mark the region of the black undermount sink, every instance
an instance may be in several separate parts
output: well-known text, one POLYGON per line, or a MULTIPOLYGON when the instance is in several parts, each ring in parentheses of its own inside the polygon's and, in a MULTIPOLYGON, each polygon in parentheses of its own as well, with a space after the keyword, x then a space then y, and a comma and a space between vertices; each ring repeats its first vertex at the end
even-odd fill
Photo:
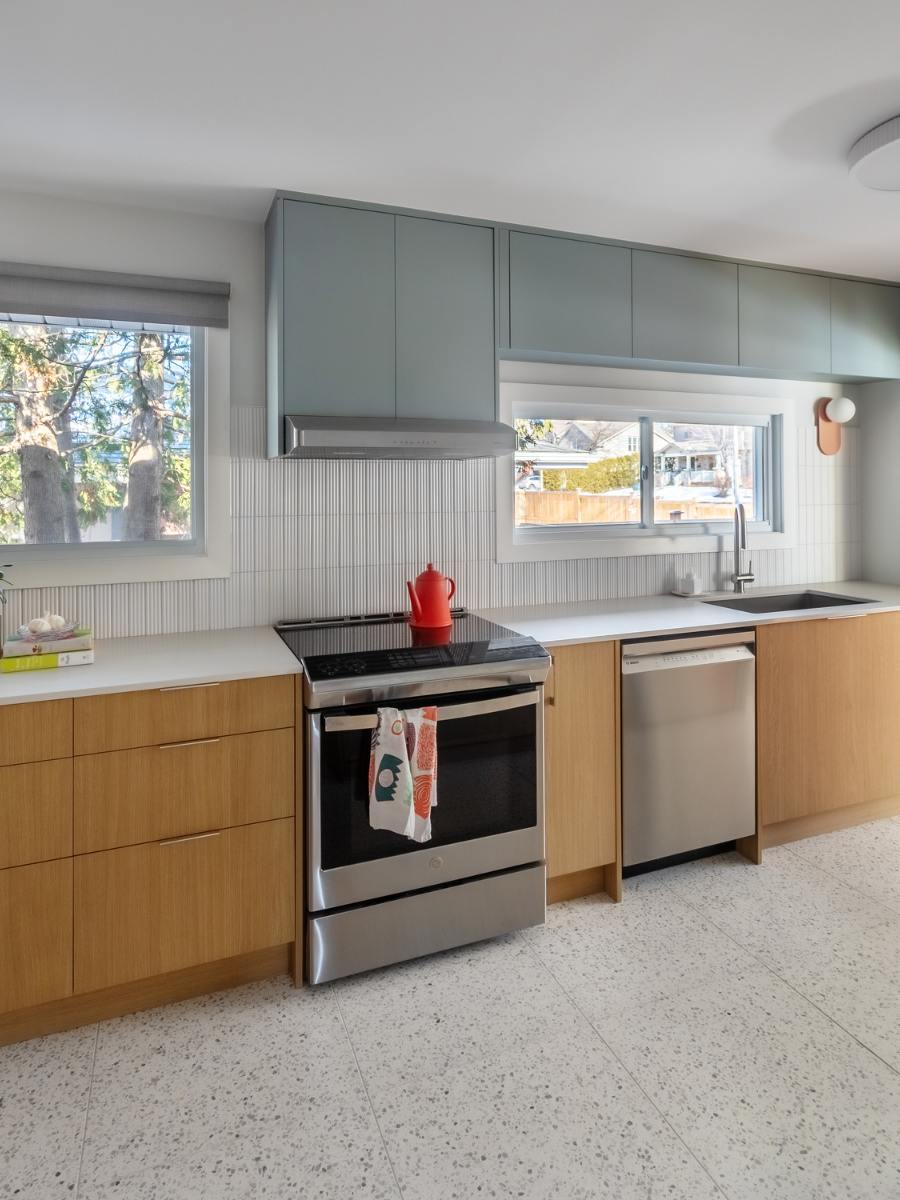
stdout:
POLYGON ((774 595, 736 595, 727 599, 703 601, 707 604, 752 613, 771 613, 872 603, 864 599, 811 591, 774 595))

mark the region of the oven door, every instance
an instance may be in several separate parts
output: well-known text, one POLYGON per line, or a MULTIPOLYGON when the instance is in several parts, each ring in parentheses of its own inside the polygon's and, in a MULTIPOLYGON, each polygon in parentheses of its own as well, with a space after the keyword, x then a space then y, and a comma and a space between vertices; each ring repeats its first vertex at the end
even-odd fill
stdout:
POLYGON ((544 860, 542 688, 533 686, 482 694, 415 700, 415 707, 438 703, 437 804, 432 813, 432 840, 424 844, 369 826, 368 773, 372 731, 377 723, 377 705, 307 714, 307 760, 308 910, 319 911, 419 889, 544 860))

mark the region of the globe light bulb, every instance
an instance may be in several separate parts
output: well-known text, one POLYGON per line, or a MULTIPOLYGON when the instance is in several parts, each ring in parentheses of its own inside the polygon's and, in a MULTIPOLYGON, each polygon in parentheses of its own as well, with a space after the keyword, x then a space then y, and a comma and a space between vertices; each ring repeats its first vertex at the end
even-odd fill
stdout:
POLYGON ((832 398, 825 407, 825 414, 829 421, 842 425, 848 423, 854 416, 856 412, 856 405, 849 397, 832 398))

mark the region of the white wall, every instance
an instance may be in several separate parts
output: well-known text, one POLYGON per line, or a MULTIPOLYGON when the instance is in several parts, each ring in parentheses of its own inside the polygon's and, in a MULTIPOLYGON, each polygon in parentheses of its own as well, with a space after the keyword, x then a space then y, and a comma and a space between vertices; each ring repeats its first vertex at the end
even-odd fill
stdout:
POLYGON ((230 313, 231 403, 256 405, 264 403, 264 340, 263 317, 264 258, 262 225, 255 223, 119 205, 100 205, 51 197, 0 192, 0 261, 131 272, 229 282, 232 286, 230 313))
MULTIPOLYGON (((233 531, 233 570, 229 578, 105 584, 20 590, 11 593, 7 628, 48 607, 93 626, 99 637, 184 631, 267 623, 279 618, 381 611, 405 606, 404 584, 431 558, 458 581, 459 602, 471 607, 549 603, 654 594, 667 589, 690 565, 708 588, 721 587, 731 568, 727 554, 709 553, 511 563, 497 563, 494 463, 374 463, 269 461, 264 458, 263 237, 260 225, 197 216, 0 194, 0 259, 227 280, 232 284, 231 365, 231 527, 233 531)), ((860 526, 857 499, 856 430, 850 431, 841 457, 829 461, 816 454, 808 385, 781 385, 799 393, 796 452, 789 466, 798 494, 798 536, 792 548, 755 550, 752 561, 759 585, 832 581, 859 576, 860 526)), ((747 382, 706 379, 706 386, 746 390, 747 382)), ((689 377, 672 375, 669 386, 686 387, 689 377)))
POLYGON ((863 528, 865 532, 863 554, 864 577, 880 582, 900 584, 900 427, 900 380, 860 385, 853 391, 860 404, 858 408, 861 436, 861 457, 866 466, 861 479, 861 497, 863 528))

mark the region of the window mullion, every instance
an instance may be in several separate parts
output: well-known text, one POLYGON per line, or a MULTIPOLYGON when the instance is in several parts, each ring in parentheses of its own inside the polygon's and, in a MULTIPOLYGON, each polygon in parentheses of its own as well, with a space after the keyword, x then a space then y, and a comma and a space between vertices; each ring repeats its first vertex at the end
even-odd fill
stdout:
POLYGON ((651 419, 647 417, 640 417, 641 504, 641 527, 650 529, 654 524, 654 483, 653 456, 653 428, 651 419))

